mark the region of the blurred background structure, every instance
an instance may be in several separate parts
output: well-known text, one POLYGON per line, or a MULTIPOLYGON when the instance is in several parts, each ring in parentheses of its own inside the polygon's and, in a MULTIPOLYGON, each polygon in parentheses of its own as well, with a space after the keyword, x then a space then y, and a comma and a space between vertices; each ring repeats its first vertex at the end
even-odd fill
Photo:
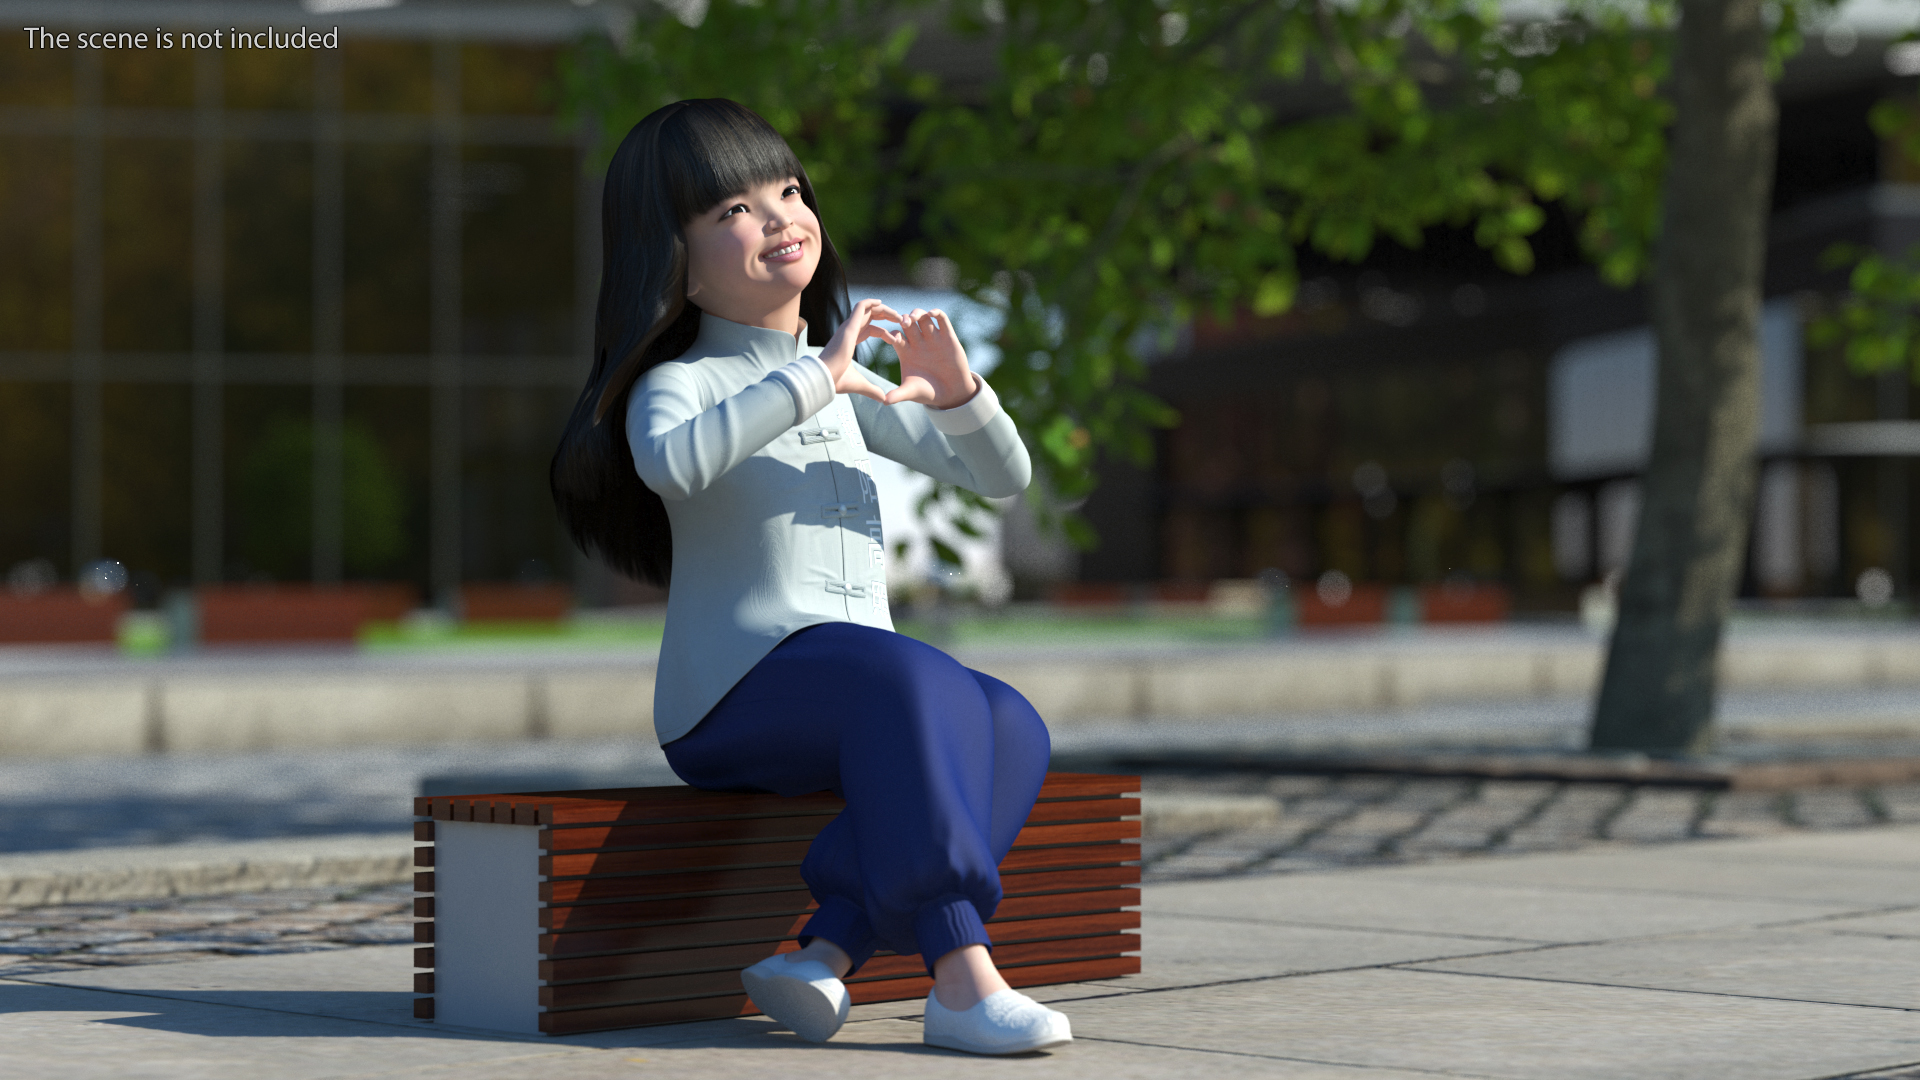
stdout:
MULTIPOLYGON (((709 8, 588 0, 0 3, 0 26, 187 32, 340 27, 338 49, 49 49, 0 33, 0 642, 95 642, 103 648, 0 650, 0 801, 39 809, 0 837, 0 851, 399 829, 411 790, 670 782, 648 732, 661 595, 577 556, 552 520, 545 474, 555 435, 585 373, 597 283, 600 126, 579 65, 653 18, 664 34, 689 33, 709 8), (238 651, 217 646, 296 640, 358 647, 238 651), (193 653, 150 664, 115 654, 193 653)), ((1631 539, 1652 422, 1654 353, 1643 290, 1605 284, 1572 211, 1547 202, 1526 275, 1510 272, 1467 226, 1428 227, 1415 248, 1382 238, 1355 262, 1297 243, 1290 308, 1264 316, 1240 301, 1134 338, 1149 390, 1178 411, 1143 465, 1071 424, 1056 434, 1095 461, 1100 483, 1077 507, 1098 543, 1076 550, 1018 499, 970 537, 939 509, 922 523, 904 473, 886 491, 900 625, 1021 688, 1050 720, 1063 762, 1132 770, 1160 760, 1258 772, 1304 755, 1577 751, 1631 539), (1409 633, 1411 623, 1507 625, 1409 633), (1374 625, 1389 633, 1291 633, 1374 625)), ((1742 592, 1748 613, 1867 615, 1869 619, 1740 619, 1722 659, 1721 749, 1736 757, 1893 756, 1919 745, 1920 634, 1905 620, 1916 567, 1911 458, 1920 452, 1905 371, 1863 375, 1808 332, 1848 288, 1822 254, 1846 241, 1895 257, 1920 240, 1920 164, 1868 120, 1887 101, 1920 115, 1920 44, 1899 41, 1914 13, 1894 3, 1843 6, 1785 66, 1766 293, 1760 491, 1742 592)), ((836 230, 858 294, 951 309, 983 370, 999 361, 1008 306, 962 279, 908 199, 899 217, 836 230)), ((986 102, 995 52, 931 17, 900 66, 934 76, 962 109, 986 102)), ((1311 81, 1282 87, 1275 127, 1340 113, 1346 99, 1311 81)), ((928 99, 904 91, 884 103, 881 164, 896 161, 928 99)), ((1110 74, 1090 58, 1070 73, 1075 95, 1110 74)), ((1622 800, 1586 838, 1601 837, 1642 786, 1624 773, 1622 800)), ((1700 835, 1701 810, 1662 818, 1672 835, 1700 835)), ((1034 353, 1015 353, 998 386, 1037 371, 1034 353)))
MULTIPOLYGON (((575 555, 551 520, 544 476, 554 432, 584 372, 599 253, 592 134, 561 119, 562 57, 575 42, 632 25, 631 5, 529 0, 463 4, 232 0, 210 4, 0 2, 13 26, 141 28, 341 27, 339 49, 34 50, 23 32, 0 35, 0 281, 0 558, 15 597, 82 580, 101 559, 123 564, 132 607, 161 609, 170 590, 199 587, 205 624, 235 585, 277 585, 286 604, 312 586, 365 583, 343 619, 392 618, 421 603, 475 616, 528 617, 660 599, 575 555)), ((1432 229, 1419 251, 1384 242, 1357 266, 1302 252, 1296 305, 1279 317, 1199 318, 1154 355, 1148 387, 1181 412, 1146 468, 1112 459, 1083 510, 1100 543, 1082 554, 1046 534, 1021 505, 968 569, 1004 582, 987 595, 1074 601, 1197 600, 1259 608, 1276 582, 1293 582, 1292 618, 1330 622, 1569 611, 1624 564, 1651 425, 1652 347, 1640 291, 1608 287, 1582 258, 1570 221, 1549 215, 1530 276, 1506 274, 1464 229, 1432 229)), ((1807 349, 1804 328, 1844 283, 1818 257, 1838 240, 1898 253, 1920 235, 1920 169, 1867 125, 1875 102, 1910 95, 1920 58, 1887 5, 1846 6, 1786 67, 1770 258, 1764 472, 1743 596, 1771 600, 1903 600, 1911 593, 1914 436, 1904 375, 1854 375, 1834 350, 1807 349)), ((855 285, 953 295, 935 260, 908 273, 900 254, 918 235, 910 222, 854 247, 855 285)), ((958 85, 991 57, 929 30, 907 58, 958 85)))
MULTIPOLYGON (((8 32, 0 65, 6 246, 0 350, 0 564, 48 562, 64 581, 101 557, 124 562, 144 603, 164 586, 234 582, 398 581, 446 601, 463 581, 572 581, 577 571, 549 511, 544 470, 556 426, 582 379, 598 266, 597 183, 583 166, 583 140, 555 120, 555 60, 562 44, 595 24, 568 3, 396 8, 376 24, 346 30, 338 49, 31 50, 25 34, 8 32)), ((14 23, 212 31, 237 24, 314 25, 328 17, 286 3, 203 5, 9 5, 14 23)))

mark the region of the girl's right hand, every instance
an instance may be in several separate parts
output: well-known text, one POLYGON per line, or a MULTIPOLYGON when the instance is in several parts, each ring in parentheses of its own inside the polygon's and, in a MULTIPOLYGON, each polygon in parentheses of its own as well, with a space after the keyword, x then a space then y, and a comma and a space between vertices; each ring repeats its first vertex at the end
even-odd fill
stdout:
POLYGON ((905 344, 899 333, 874 325, 874 320, 879 319, 899 324, 904 322, 900 315, 881 301, 869 298, 856 302, 852 312, 820 354, 820 358, 827 366, 836 393, 860 394, 885 404, 885 392, 864 377, 853 362, 854 353, 859 343, 870 338, 881 340, 897 348, 905 344))

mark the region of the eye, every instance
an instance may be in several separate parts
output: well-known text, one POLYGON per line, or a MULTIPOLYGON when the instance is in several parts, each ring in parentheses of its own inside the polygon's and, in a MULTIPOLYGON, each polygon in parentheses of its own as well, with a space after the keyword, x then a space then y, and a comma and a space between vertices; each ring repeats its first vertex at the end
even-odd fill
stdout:
POLYGON ((782 197, 784 198, 790 195, 797 195, 801 194, 801 190, 797 184, 790 184, 782 193, 782 197))
POLYGON ((748 212, 748 207, 743 203, 736 203, 724 210, 720 216, 720 220, 723 220, 738 212, 748 212))

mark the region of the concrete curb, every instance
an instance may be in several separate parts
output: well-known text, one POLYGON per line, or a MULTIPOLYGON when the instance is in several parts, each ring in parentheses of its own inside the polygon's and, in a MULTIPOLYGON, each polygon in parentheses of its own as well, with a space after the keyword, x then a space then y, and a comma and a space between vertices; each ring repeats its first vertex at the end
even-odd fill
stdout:
POLYGON ((1281 819, 1281 805, 1279 800, 1270 796, 1163 792, 1142 794, 1143 832, 1148 838, 1229 829, 1251 828, 1275 823, 1281 819))
POLYGON ((13 907, 219 895, 304 887, 381 885, 412 880, 413 840, 406 832, 380 834, 222 843, 110 848, 0 855, 0 906, 13 907))
MULTIPOLYGON (((1093 772, 1135 772, 1160 768, 1245 771, 1301 775, 1349 775, 1600 783, 1742 791, 1792 791, 1824 787, 1864 787, 1920 781, 1920 756, 1764 761, 1744 761, 1713 758, 1666 760, 1635 754, 1617 755, 1565 753, 1360 753, 1317 755, 1275 751, 1171 749, 1057 756, 1054 767, 1093 772)), ((1151 823, 1155 810, 1150 806, 1144 812, 1151 823)))

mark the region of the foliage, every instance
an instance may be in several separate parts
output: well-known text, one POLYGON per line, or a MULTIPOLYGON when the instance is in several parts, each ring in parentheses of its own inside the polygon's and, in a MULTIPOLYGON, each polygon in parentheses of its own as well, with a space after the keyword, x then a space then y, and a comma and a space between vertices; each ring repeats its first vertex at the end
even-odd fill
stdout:
POLYGON ((1205 312, 1224 323, 1243 310, 1262 317, 1289 309, 1297 286, 1296 251, 1304 247, 1356 262, 1383 236, 1415 248, 1430 225, 1466 225, 1509 271, 1531 269, 1529 237, 1543 222, 1542 200, 1560 200, 1582 218, 1584 242, 1614 280, 1630 281, 1643 265, 1655 222, 1668 106, 1655 92, 1666 59, 1662 42, 1604 11, 1523 26, 1502 25, 1487 6, 1441 0, 1275 5, 1229 0, 1163 6, 1150 0, 992 0, 960 30, 999 38, 999 71, 984 108, 953 103, 923 113, 909 135, 913 173, 934 179, 923 222, 931 250, 957 262, 962 289, 1009 312, 995 386, 1033 434, 1048 481, 1062 499, 1086 494, 1099 450, 1145 459, 1151 426, 1172 420, 1168 410, 1137 387, 1147 355, 1173 328, 1205 312), (1319 111, 1282 116, 1281 102, 1319 97, 1319 111))
MULTIPOLYGON (((247 510, 240 524, 241 554, 252 567, 285 578, 304 578, 312 552, 313 429, 306 421, 282 420, 272 425, 242 463, 237 477, 240 503, 247 510)), ((348 574, 365 577, 382 573, 406 549, 405 501, 401 480, 387 461, 375 437, 365 427, 348 422, 341 430, 343 543, 342 556, 348 574)))
MULTIPOLYGON (((1668 68, 1671 0, 1572 0, 1549 15, 1507 18, 1492 0, 968 0, 946 9, 950 34, 994 50, 984 87, 943 87, 904 66, 918 7, 879 0, 681 0, 640 17, 625 49, 585 42, 569 67, 568 101, 599 117, 610 145, 644 112, 681 96, 725 95, 759 110, 790 138, 815 179, 836 241, 845 246, 916 213, 922 242, 909 256, 947 259, 963 292, 1007 312, 994 387, 1032 441, 1045 492, 1067 504, 1090 492, 1101 452, 1146 459, 1153 429, 1177 418, 1140 386, 1147 360, 1194 317, 1276 316, 1293 305, 1302 248, 1357 262, 1383 237, 1414 248, 1433 225, 1465 226, 1507 271, 1528 272, 1545 203, 1557 203, 1578 222, 1583 246, 1607 280, 1625 285, 1643 272, 1657 230, 1670 104, 1658 93, 1668 68), (898 161, 885 153, 888 109, 913 111, 898 161)), ((1776 59, 1796 47, 1799 19, 1790 3, 1776 33, 1776 59)), ((929 503, 960 502, 960 520, 983 503, 943 489, 929 503)), ((1068 533, 1085 545, 1092 534, 1069 517, 1068 533)))
MULTIPOLYGON (((1920 381, 1920 245, 1910 249, 1902 256, 1889 256, 1859 245, 1841 244, 1830 248, 1822 257, 1829 269, 1851 265, 1849 291, 1835 310, 1811 321, 1809 339, 1816 345, 1842 347, 1849 366, 1866 375, 1907 367, 1915 380, 1920 381)), ((1869 113, 1869 121, 1876 133, 1909 162, 1920 161, 1920 101, 1889 100, 1878 103, 1869 113)))
POLYGON ((727 97, 752 107, 786 138, 809 172, 831 237, 842 253, 877 228, 896 223, 904 211, 897 185, 880 160, 889 107, 894 100, 924 98, 934 91, 931 79, 907 75, 901 66, 917 26, 898 17, 906 6, 880 0, 681 0, 676 4, 650 8, 619 48, 597 34, 580 42, 563 64, 564 98, 570 115, 591 117, 602 133, 599 159, 603 164, 634 124, 660 106, 686 98, 727 97))
POLYGON ((1829 249, 1822 260, 1831 268, 1854 264, 1849 276, 1849 291, 1836 310, 1815 319, 1809 327, 1809 338, 1815 346, 1841 346, 1851 368, 1866 375, 1908 367, 1920 381, 1920 247, 1911 248, 1904 256, 1889 257, 1863 247, 1842 244, 1829 249))

